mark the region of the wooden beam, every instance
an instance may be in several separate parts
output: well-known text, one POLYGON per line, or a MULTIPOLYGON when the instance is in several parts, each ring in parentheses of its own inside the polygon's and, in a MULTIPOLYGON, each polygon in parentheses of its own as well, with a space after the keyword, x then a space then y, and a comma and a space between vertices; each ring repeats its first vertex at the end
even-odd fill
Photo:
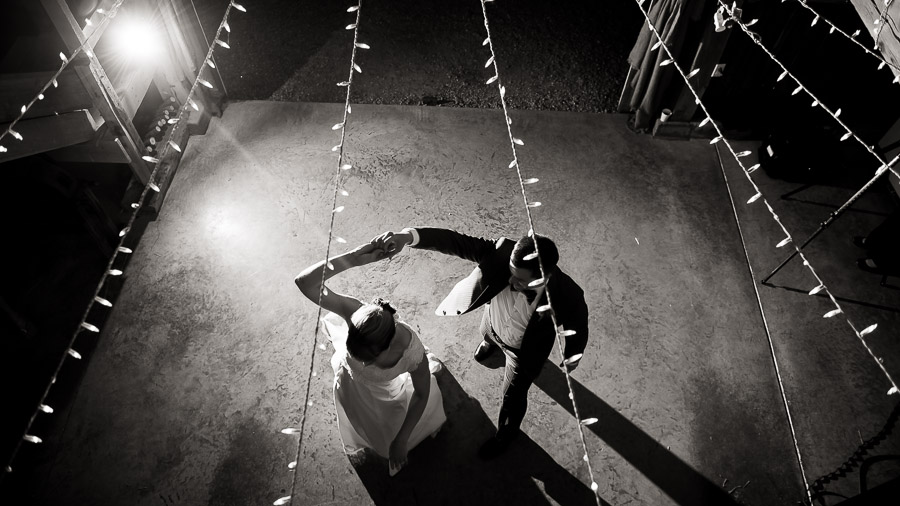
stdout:
POLYGON ((151 69, 137 69, 132 72, 124 73, 122 77, 115 85, 116 92, 121 101, 121 105, 129 122, 133 121, 135 115, 154 80, 154 74, 151 69))
MULTIPOLYGON (((88 57, 90 62, 89 67, 76 67, 76 72, 86 89, 91 95, 95 106, 106 121, 118 128, 115 132, 126 149, 131 160, 130 166, 134 175, 143 184, 149 180, 150 170, 146 162, 141 158, 142 154, 141 138, 123 107, 114 87, 110 81, 95 54, 92 52, 88 57)), ((42 4, 67 47, 72 51, 84 41, 84 34, 68 7, 65 0, 41 0, 42 4)))
MULTIPOLYGON (((49 88, 45 93, 45 98, 34 103, 27 113, 24 119, 70 112, 93 107, 93 100, 82 84, 73 66, 63 72, 57 80, 59 86, 49 88)), ((56 72, 35 72, 31 73, 0 74, 0 122, 10 122, 19 115, 21 106, 30 101, 53 76, 56 72)))
MULTIPOLYGON (((96 11, 88 18, 90 22, 86 23, 82 31, 85 38, 90 40, 90 47, 93 48, 96 43, 111 23, 103 23, 103 21, 106 17, 106 13, 102 14, 96 11)), ((115 2, 115 0, 101 0, 98 4, 98 9, 103 8, 107 13, 115 2)))
POLYGON ((130 157, 119 139, 104 126, 90 141, 49 152, 48 156, 55 161, 64 162, 110 163, 130 163, 130 157))
MULTIPOLYGON (((99 126, 93 119, 88 111, 78 111, 70 113, 19 121, 14 128, 25 138, 23 142, 13 141, 6 144, 8 151, 0 154, 0 163, 11 160, 89 141, 93 138, 99 126)), ((0 129, 5 129, 6 125, 0 125, 0 129)))
MULTIPOLYGON (((877 39, 880 53, 887 61, 896 66, 900 66, 900 40, 894 35, 898 29, 896 20, 900 19, 900 2, 893 1, 889 7, 884 24, 886 27, 877 39)), ((874 21, 879 20, 881 11, 884 7, 884 3, 879 1, 865 0, 850 0, 868 31, 870 37, 876 38, 871 30, 876 26, 874 21)), ((895 76, 900 75, 900 71, 893 67, 889 67, 895 76)))

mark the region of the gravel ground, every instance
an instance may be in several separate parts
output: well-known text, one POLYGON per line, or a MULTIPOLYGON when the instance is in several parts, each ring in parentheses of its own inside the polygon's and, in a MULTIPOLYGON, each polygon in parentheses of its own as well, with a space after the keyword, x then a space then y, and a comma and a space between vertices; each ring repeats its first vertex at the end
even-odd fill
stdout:
MULTIPOLYGON (((637 35, 642 17, 633 0, 595 1, 497 0, 486 5, 501 78, 507 89, 508 104, 511 108, 599 113, 615 111, 627 70, 626 56, 637 35)), ((479 1, 367 0, 362 7, 358 41, 370 44, 371 50, 361 50, 356 60, 364 72, 354 77, 351 102, 373 104, 436 105, 482 108, 500 107, 497 88, 483 84, 493 73, 484 66, 491 53, 481 44, 486 35, 479 1)), ((230 16, 232 50, 217 50, 216 57, 231 100, 264 100, 318 102, 344 102, 344 89, 334 85, 348 78, 353 31, 344 29, 356 16, 345 11, 354 1, 292 0, 244 0, 248 13, 233 12, 230 16)), ((205 30, 210 36, 220 21, 228 0, 194 0, 205 30)))

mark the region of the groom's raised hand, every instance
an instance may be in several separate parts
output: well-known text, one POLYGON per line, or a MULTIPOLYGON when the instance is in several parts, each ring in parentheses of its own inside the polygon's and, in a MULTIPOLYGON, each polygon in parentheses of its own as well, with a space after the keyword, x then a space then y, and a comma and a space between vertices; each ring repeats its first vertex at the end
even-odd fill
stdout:
POLYGON ((413 240, 411 234, 402 232, 396 233, 388 231, 372 239, 371 243, 385 251, 387 257, 391 257, 399 253, 407 245, 413 240))

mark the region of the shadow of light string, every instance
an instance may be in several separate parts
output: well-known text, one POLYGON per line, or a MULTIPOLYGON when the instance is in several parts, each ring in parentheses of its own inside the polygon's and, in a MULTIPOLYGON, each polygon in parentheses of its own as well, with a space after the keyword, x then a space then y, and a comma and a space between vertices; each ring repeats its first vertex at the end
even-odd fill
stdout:
MULTIPOLYGON (((864 147, 881 164, 875 172, 875 176, 840 209, 844 209, 887 170, 900 177, 893 167, 900 158, 900 153, 888 163, 876 153, 873 148, 860 139, 840 118, 840 109, 833 112, 814 95, 792 74, 784 66, 760 41, 758 36, 747 28, 755 23, 755 19, 745 24, 729 7, 720 0, 720 11, 728 12, 729 18, 725 21, 732 21, 782 69, 777 82, 788 76, 797 83, 797 87, 792 91, 793 96, 804 90, 813 100, 811 107, 820 107, 825 111, 847 131, 839 140, 844 141, 852 137, 864 147)), ((887 395, 898 393, 898 386, 884 366, 883 359, 877 357, 867 343, 865 336, 877 329, 877 323, 860 330, 855 326, 799 248, 794 244, 795 249, 803 260, 803 265, 807 267, 819 283, 808 294, 813 295, 824 292, 836 307, 824 315, 825 319, 844 313, 844 318, 862 344, 881 370, 891 385, 887 395)), ((777 217, 768 202, 763 198, 766 205, 787 236, 777 247, 780 247, 792 242, 792 237, 777 217)), ((761 197, 761 193, 749 175, 752 171, 745 169, 739 158, 739 154, 735 154, 735 158, 747 175, 757 192, 748 202, 748 205, 761 197)), ((713 123, 719 135, 711 142, 716 142, 724 137, 715 122, 713 123)), ((722 17, 717 13, 717 23, 721 23, 722 17)), ((707 116, 706 122, 710 119, 707 110, 703 107, 704 112, 707 116)), ((700 102, 699 96, 695 93, 696 101, 700 102)), ((726 139, 725 144, 731 149, 726 139)))
MULTIPOLYGON (((689 91, 694 95, 696 104, 703 110, 705 117, 700 126, 711 122, 717 134, 709 143, 714 144, 723 141, 756 193, 747 201, 748 205, 761 199, 774 220, 782 230, 786 237, 775 246, 779 248, 792 243, 792 237, 754 181, 751 174, 760 167, 758 163, 748 168, 741 159, 752 153, 748 151, 736 152, 723 134, 718 124, 713 121, 706 107, 690 81, 701 70, 697 67, 686 74, 677 62, 642 5, 643 0, 635 0, 646 20, 649 29, 658 40, 653 49, 663 48, 668 57, 660 63, 660 66, 672 65, 683 79, 689 91)), ((888 395, 899 393, 897 385, 883 365, 881 359, 877 357, 868 345, 864 336, 875 330, 877 324, 871 325, 860 331, 856 327, 845 314, 846 321, 869 354, 874 360, 891 384, 888 395)), ((818 283, 808 294, 813 295, 824 291, 836 308, 824 314, 824 318, 830 318, 844 312, 836 300, 800 249, 794 244, 794 248, 818 283)), ((779 386, 786 412, 802 477, 808 498, 811 502, 810 492, 788 402, 777 366, 775 361, 776 372, 779 376, 779 386)), ((840 139, 845 140, 852 135, 856 137, 838 118, 840 111, 833 113, 822 107, 849 132, 840 139)), ((715 24, 724 28, 724 17, 721 9, 715 13, 715 24)), ((882 165, 878 170, 879 176, 892 165, 897 162, 898 157, 894 158, 890 164, 886 164, 878 157, 882 165)), ((744 26, 738 19, 737 23, 748 33, 747 26, 755 25, 756 19, 744 26)), ((799 85, 793 94, 806 89, 792 76, 799 85)), ((783 73, 778 77, 779 81, 789 74, 783 67, 783 73)), ((732 11, 722 4, 731 17, 732 11)), ((818 100, 814 98, 813 106, 818 105, 818 100)))
MULTIPOLYGON (((803 8, 813 13, 814 18, 810 26, 815 26, 819 19, 830 26, 829 34, 838 33, 859 47, 868 54, 872 56, 880 61, 878 67, 879 71, 887 65, 899 71, 900 71, 900 66, 888 61, 880 55, 874 52, 857 40, 861 30, 857 29, 852 35, 847 33, 817 11, 804 0, 795 0, 803 8)), ((877 42, 877 37, 880 32, 876 32, 876 39, 875 50, 879 50, 877 42)), ((876 20, 875 25, 880 24, 876 20)), ((896 77, 894 82, 897 82, 896 77)))
MULTIPOLYGON (((370 49, 369 45, 358 41, 358 29, 361 17, 361 0, 356 5, 348 8, 347 13, 356 13, 354 22, 346 26, 345 30, 353 30, 353 43, 348 80, 337 83, 338 87, 346 87, 345 103, 341 122, 332 126, 332 130, 341 130, 340 143, 332 147, 331 151, 338 153, 328 235, 325 251, 325 266, 323 266, 318 299, 313 344, 300 422, 299 428, 290 427, 283 429, 282 433, 290 435, 294 434, 298 435, 295 459, 287 465, 292 472, 296 469, 301 455, 305 424, 308 408, 312 406, 312 401, 309 400, 313 375, 317 374, 314 370, 317 347, 323 350, 327 349, 325 344, 317 344, 322 312, 322 296, 327 294, 325 283, 326 270, 335 270, 329 259, 332 241, 344 244, 348 241, 334 234, 334 224, 336 215, 344 210, 345 206, 337 206, 338 196, 348 197, 349 193, 341 187, 342 174, 351 169, 353 165, 344 163, 344 143, 346 136, 346 126, 348 118, 351 113, 350 96, 354 73, 362 73, 361 67, 356 63, 357 49, 370 49)), ((293 503, 293 499, 296 495, 297 473, 293 472, 290 494, 277 499, 273 504, 279 506, 293 503)))
MULTIPOLYGON (((571 377, 567 365, 576 363, 582 358, 581 354, 565 359, 561 338, 575 334, 574 330, 561 329, 558 323, 555 312, 552 307, 552 300, 549 286, 546 286, 547 275, 540 252, 538 241, 534 240, 535 252, 524 257, 525 260, 538 259, 541 277, 529 283, 529 287, 534 288, 543 285, 547 298, 547 304, 535 309, 540 313, 549 312, 554 326, 557 349, 563 364, 562 369, 564 373, 575 417, 578 422, 577 427, 583 452, 583 458, 591 480, 590 487, 599 506, 601 502, 598 492, 599 487, 595 479, 589 456, 583 427, 598 422, 597 418, 582 419, 575 398, 571 377)), ((481 45, 488 47, 491 55, 485 64, 485 68, 493 66, 494 75, 486 81, 487 86, 496 82, 500 98, 512 154, 512 160, 507 168, 515 168, 529 227, 529 235, 533 237, 536 232, 532 213, 532 209, 542 206, 540 201, 529 201, 525 186, 537 183, 539 178, 524 178, 517 157, 516 146, 524 146, 524 142, 513 135, 509 113, 506 101, 506 89, 501 80, 496 55, 491 37, 486 4, 494 0, 480 0, 487 36, 481 45)))
MULTIPOLYGON (((41 397, 38 407, 29 420, 22 438, 18 441, 9 458, 2 477, 12 472, 12 463, 21 447, 22 442, 41 443, 43 439, 29 433, 38 413, 52 413, 53 409, 44 403, 67 357, 82 359, 81 355, 74 348, 75 341, 82 331, 99 333, 100 329, 86 320, 95 303, 108 308, 112 307, 112 303, 99 295, 101 290, 109 276, 121 276, 124 271, 112 267, 120 254, 131 254, 132 250, 123 246, 150 192, 157 193, 161 190, 155 182, 156 175, 163 165, 161 161, 171 148, 180 153, 182 149, 172 139, 182 123, 180 121, 189 107, 199 111, 197 104, 191 99, 199 84, 212 89, 213 85, 202 77, 205 66, 216 67, 212 62, 212 54, 217 46, 229 48, 227 43, 219 39, 222 29, 231 32, 226 19, 232 8, 243 12, 247 9, 231 0, 215 34, 214 42, 210 45, 206 56, 176 117, 169 119, 168 123, 173 125, 167 136, 167 140, 158 152, 158 157, 142 156, 143 160, 154 165, 148 180, 137 201, 131 204, 132 212, 126 225, 119 233, 119 241, 116 248, 113 252, 88 304, 67 346, 67 351, 62 356, 50 380, 41 397)), ((43 99, 43 94, 51 85, 55 87, 57 78, 62 71, 79 53, 83 52, 93 61, 95 59, 93 53, 85 47, 89 44, 89 37, 74 50, 68 59, 61 52, 62 67, 41 90, 36 97, 23 107, 17 121, 23 116, 35 101, 43 99)), ((97 10, 104 18, 101 23, 109 23, 125 0, 117 0, 108 13, 97 10)), ((22 136, 12 129, 15 120, 0 137, 9 133, 22 142, 22 136)), ((102 33, 99 26, 92 34, 102 33)), ((5 147, 0 152, 6 152, 5 147)))

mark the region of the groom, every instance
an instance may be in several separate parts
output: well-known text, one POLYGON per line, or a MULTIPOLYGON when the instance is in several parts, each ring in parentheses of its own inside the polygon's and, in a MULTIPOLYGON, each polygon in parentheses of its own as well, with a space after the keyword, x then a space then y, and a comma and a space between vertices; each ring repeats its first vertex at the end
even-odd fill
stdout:
POLYGON ((539 235, 523 237, 517 241, 501 238, 495 241, 468 236, 451 230, 432 228, 407 228, 397 234, 387 232, 380 237, 391 255, 398 253, 406 246, 435 251, 475 262, 477 266, 468 277, 457 283, 435 312, 439 315, 462 315, 484 306, 480 332, 482 339, 475 352, 474 358, 481 363, 500 348, 505 356, 505 373, 502 387, 503 395, 499 416, 497 433, 480 447, 479 456, 484 459, 491 459, 501 454, 518 434, 527 408, 527 393, 553 348, 556 334, 550 312, 546 310, 548 289, 552 300, 552 309, 562 330, 575 331, 565 339, 565 361, 570 371, 576 368, 588 340, 588 313, 583 291, 573 280, 556 266, 559 254, 556 246, 549 238, 539 235), (535 251, 536 239, 547 278, 542 279, 535 251))

